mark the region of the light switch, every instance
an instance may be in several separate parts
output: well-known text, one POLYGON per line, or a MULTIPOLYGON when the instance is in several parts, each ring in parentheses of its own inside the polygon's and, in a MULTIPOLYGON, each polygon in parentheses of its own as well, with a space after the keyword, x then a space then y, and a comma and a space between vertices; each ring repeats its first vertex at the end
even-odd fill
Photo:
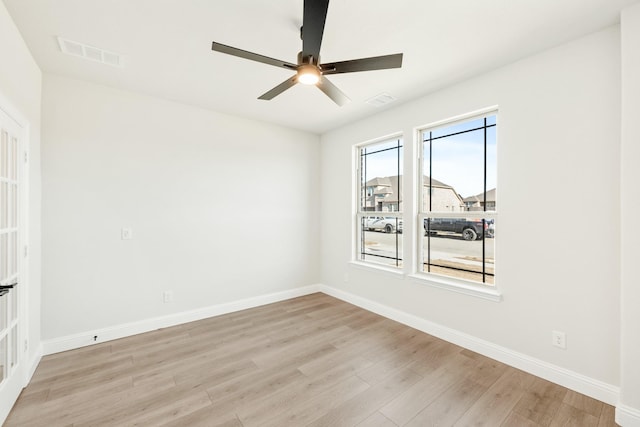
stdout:
POLYGON ((122 228, 121 231, 121 239, 124 240, 128 240, 132 239, 132 229, 130 228, 122 228))

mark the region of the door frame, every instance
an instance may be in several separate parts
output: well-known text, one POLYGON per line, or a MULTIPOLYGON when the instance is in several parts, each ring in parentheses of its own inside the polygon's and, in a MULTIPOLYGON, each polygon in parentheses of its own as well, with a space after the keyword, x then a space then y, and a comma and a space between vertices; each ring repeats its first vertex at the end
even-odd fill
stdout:
POLYGON ((29 257, 29 170, 30 122, 0 93, 0 113, 11 121, 18 130, 19 136, 18 149, 18 253, 18 273, 20 280, 18 287, 18 300, 17 365, 14 371, 0 387, 0 425, 5 420, 24 387, 28 384, 40 358, 37 350, 30 367, 29 353, 34 343, 29 342, 30 331, 29 318, 29 257))

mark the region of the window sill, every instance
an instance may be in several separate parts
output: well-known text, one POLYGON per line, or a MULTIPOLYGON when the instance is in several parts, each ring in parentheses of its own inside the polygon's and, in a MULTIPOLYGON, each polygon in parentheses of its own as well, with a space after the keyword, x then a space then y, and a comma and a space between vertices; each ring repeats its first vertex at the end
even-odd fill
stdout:
POLYGON ((447 279, 435 277, 431 275, 417 273, 408 276, 415 282, 437 288, 447 290, 496 302, 502 301, 502 294, 496 289, 485 286, 453 281, 447 279))
POLYGON ((371 271, 381 272, 387 275, 392 276, 396 278, 404 279, 404 274, 402 270, 375 264, 362 262, 358 261, 350 261, 349 265, 359 269, 371 271))

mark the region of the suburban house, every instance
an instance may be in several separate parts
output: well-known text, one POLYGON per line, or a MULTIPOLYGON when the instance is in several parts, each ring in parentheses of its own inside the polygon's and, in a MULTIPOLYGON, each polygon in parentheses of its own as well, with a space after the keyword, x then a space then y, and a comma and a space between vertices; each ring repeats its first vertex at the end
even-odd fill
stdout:
POLYGON ((428 176, 424 176, 423 181, 423 209, 426 210, 430 209, 435 211, 454 212, 459 212, 464 210, 463 200, 454 188, 433 178, 430 179, 428 176), (426 197, 429 193, 432 194, 430 198, 426 197), (428 203, 429 199, 431 203, 430 207, 428 203))
MULTIPOLYGON (((640 426, 640 247, 634 236, 640 204, 640 8, 639 0, 401 1, 282 0, 278 1, 0 0, 0 422, 4 427, 76 425, 204 425, 247 426, 609 425, 640 426), (448 141, 459 142, 458 127, 477 122, 476 133, 496 135, 496 185, 485 195, 462 198, 450 182, 420 179, 426 173, 451 182, 420 163, 428 133, 435 155, 444 144, 437 130, 452 129, 448 141), (562 233, 539 232, 540 212, 530 208, 536 198, 558 211, 570 200, 589 200, 562 233), (362 192, 358 153, 364 147, 396 141, 392 168, 371 167, 362 192), (372 210, 387 211, 403 232, 361 231, 358 224, 372 210), (421 226, 429 215, 459 225, 459 230, 426 236, 421 226), (486 209, 486 229, 473 231, 465 212, 486 209), (389 263, 380 265, 358 256, 364 247, 389 263), (500 233, 487 234, 495 219, 500 233), (433 206, 420 205, 430 194, 433 206)), ((468 155, 461 143, 456 158, 468 155)))
MULTIPOLYGON (((389 212, 395 212, 402 209, 402 204, 401 197, 399 204, 398 189, 402 187, 402 177, 397 176, 377 177, 366 182, 365 187, 366 196, 364 209, 368 211, 389 212), (400 180, 400 186, 397 184, 400 180)), ((449 212, 459 212, 465 210, 466 202, 467 198, 463 200, 453 187, 434 179, 430 180, 428 176, 425 176, 423 182, 423 202, 426 209, 429 199, 425 196, 431 193, 431 199, 432 209, 437 210, 443 210, 449 212)), ((494 196, 495 198, 495 190, 492 190, 494 196)))
POLYGON ((463 201, 465 210, 470 211, 485 211, 485 201, 486 203, 486 210, 496 210, 496 188, 489 190, 485 193, 480 194, 464 198, 463 201))
POLYGON ((401 198, 397 189, 400 188, 402 179, 398 175, 389 177, 376 177, 366 182, 365 187, 366 196, 364 200, 365 202, 364 210, 368 211, 389 212, 395 212, 401 210, 402 206, 401 198))

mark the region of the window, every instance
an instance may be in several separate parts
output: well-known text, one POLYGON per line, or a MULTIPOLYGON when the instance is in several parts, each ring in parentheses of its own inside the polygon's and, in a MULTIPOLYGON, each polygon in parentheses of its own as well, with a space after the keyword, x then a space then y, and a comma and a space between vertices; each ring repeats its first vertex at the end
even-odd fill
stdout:
POLYGON ((402 192, 403 148, 401 139, 393 139, 359 146, 357 147, 358 167, 357 171, 358 181, 358 195, 356 220, 357 260, 398 268, 402 267, 402 192))
POLYGON ((480 283, 491 286, 495 284, 495 260, 494 256, 496 217, 496 114, 487 115, 420 131, 422 141, 420 182, 418 186, 419 207, 418 224, 423 228, 419 242, 420 272, 480 283))

